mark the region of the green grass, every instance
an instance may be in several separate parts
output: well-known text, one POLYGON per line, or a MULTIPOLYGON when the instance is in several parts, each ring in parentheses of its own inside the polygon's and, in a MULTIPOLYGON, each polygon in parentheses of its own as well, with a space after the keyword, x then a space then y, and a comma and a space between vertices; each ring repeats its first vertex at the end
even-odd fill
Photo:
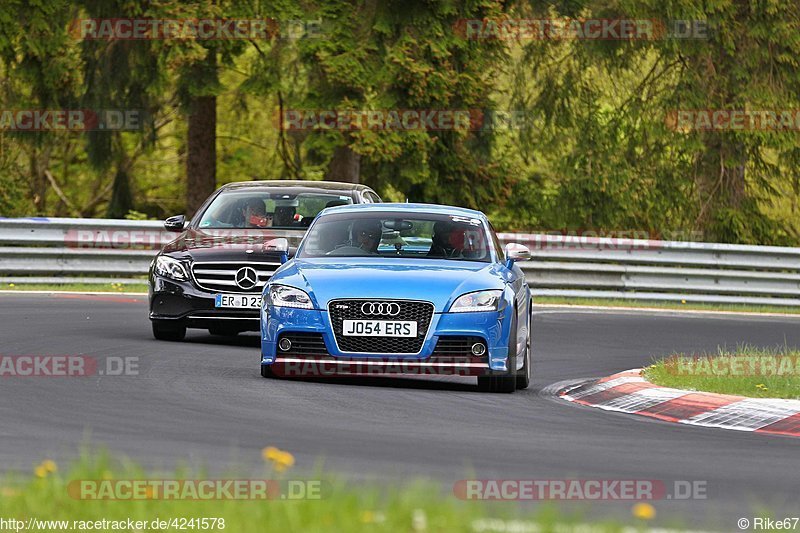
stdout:
MULTIPOLYGON (((131 462, 115 463, 105 454, 92 455, 85 452, 74 466, 64 472, 51 461, 43 462, 30 478, 8 477, 0 485, 0 506, 4 518, 51 520, 121 520, 147 521, 176 518, 220 518, 225 520, 225 531, 237 532, 290 531, 450 531, 503 530, 511 524, 523 525, 528 532, 535 526, 549 532, 557 525, 577 524, 580 516, 566 517, 550 505, 522 506, 509 502, 490 503, 459 500, 439 485, 428 482, 418 482, 395 488, 345 484, 328 478, 323 483, 322 497, 318 499, 224 500, 202 501, 143 499, 132 501, 79 499, 69 493, 70 481, 79 480, 211 479, 302 479, 293 476, 291 468, 279 474, 267 459, 262 473, 251 476, 192 474, 186 470, 153 476, 131 462), (486 529, 487 520, 495 524, 495 529, 486 529)), ((620 531, 621 524, 602 522, 593 531, 620 531)), ((637 519, 634 523, 645 523, 637 519)))
POLYGON ((143 280, 142 283, 131 284, 107 283, 100 284, 96 283, 80 283, 80 282, 64 284, 36 284, 4 283, 0 284, 0 291, 59 291, 82 292, 137 293, 146 293, 148 289, 147 283, 143 280))
POLYGON ((711 311, 763 313, 800 314, 800 308, 787 306, 751 305, 729 304, 710 304, 689 302, 685 303, 676 302, 614 299, 588 298, 568 298, 538 296, 534 298, 534 303, 541 306, 552 305, 566 305, 612 307, 655 308, 664 309, 711 311))
POLYGON ((721 349, 718 353, 693 355, 677 354, 661 360, 644 370, 644 377, 655 384, 674 388, 744 396, 758 398, 773 398, 800 399, 800 351, 786 347, 768 348, 761 348, 749 346, 741 346, 730 352, 721 349))

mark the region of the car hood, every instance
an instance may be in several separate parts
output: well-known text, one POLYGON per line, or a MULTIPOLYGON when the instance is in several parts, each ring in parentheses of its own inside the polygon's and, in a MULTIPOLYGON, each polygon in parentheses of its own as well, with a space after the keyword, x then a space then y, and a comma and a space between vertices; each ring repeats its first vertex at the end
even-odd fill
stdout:
POLYGON ((182 255, 195 261, 226 261, 237 260, 248 261, 267 260, 274 261, 278 254, 273 250, 266 250, 264 245, 275 239, 286 238, 289 242, 291 256, 305 233, 305 230, 214 229, 188 229, 175 240, 165 246, 162 252, 182 255))
POLYGON ((270 283, 281 283, 297 287, 309 292, 319 308, 326 309, 330 300, 344 298, 418 299, 433 302, 438 313, 448 308, 452 300, 464 293, 489 289, 502 289, 505 284, 505 274, 501 266, 493 263, 424 259, 378 258, 345 258, 295 259, 287 263, 273 277, 270 283))

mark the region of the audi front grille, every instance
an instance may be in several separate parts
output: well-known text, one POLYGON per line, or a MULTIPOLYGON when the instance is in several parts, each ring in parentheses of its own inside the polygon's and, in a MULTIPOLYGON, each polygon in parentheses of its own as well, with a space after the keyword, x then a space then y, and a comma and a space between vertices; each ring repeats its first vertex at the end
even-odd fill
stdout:
POLYGON ((418 354, 422 349, 434 312, 434 305, 430 302, 406 300, 351 299, 329 301, 328 309, 339 351, 347 353, 386 354, 418 354), (343 320, 380 320, 413 321, 417 322, 417 336, 412 338, 404 337, 367 337, 343 335, 343 320), (370 306, 370 315, 361 311, 364 304, 376 304, 370 306))
MULTIPOLYGON (((261 293, 266 283, 274 273, 281 263, 277 262, 197 262, 193 263, 191 270, 196 285, 203 289, 215 292, 238 293, 261 293), (237 282, 237 273, 246 268, 254 269, 255 275, 255 284, 245 283, 241 287, 237 282)), ((252 280, 252 276, 240 276, 244 281, 252 280)), ((242 274, 252 274, 249 272, 242 272, 242 274)))

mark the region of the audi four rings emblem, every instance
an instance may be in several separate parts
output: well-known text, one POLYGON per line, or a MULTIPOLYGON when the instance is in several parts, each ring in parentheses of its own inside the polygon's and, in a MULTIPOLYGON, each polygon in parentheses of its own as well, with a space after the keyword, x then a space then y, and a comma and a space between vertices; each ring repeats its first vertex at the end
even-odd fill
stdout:
POLYGON ((389 302, 364 302, 361 307, 362 314, 370 315, 397 316, 401 311, 399 303, 389 302))
POLYGON ((238 270, 235 275, 235 283, 241 288, 247 290, 256 286, 258 279, 258 275, 254 268, 248 267, 243 267, 238 270))

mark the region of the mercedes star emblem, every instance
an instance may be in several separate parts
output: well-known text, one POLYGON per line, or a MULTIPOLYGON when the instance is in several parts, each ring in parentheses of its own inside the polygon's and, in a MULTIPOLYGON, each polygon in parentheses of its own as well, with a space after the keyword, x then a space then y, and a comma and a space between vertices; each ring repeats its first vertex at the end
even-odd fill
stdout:
POLYGON ((245 290, 251 289, 256 286, 258 279, 258 275, 254 268, 248 267, 243 267, 238 270, 235 275, 235 281, 238 287, 245 290))

